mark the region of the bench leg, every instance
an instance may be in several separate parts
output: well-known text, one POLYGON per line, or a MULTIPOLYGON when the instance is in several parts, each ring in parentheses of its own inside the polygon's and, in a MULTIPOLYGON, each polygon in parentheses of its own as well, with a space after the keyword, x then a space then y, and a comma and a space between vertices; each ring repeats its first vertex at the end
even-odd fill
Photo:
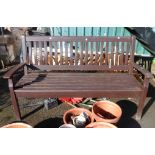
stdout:
POLYGON ((12 94, 11 96, 13 109, 15 113, 16 117, 17 120, 21 121, 21 115, 18 103, 18 100, 15 94, 12 94))
POLYGON ((10 80, 9 83, 9 88, 12 102, 13 109, 15 113, 16 117, 17 120, 21 121, 21 115, 18 103, 18 100, 14 92, 12 85, 12 80, 10 80))
POLYGON ((144 91, 139 99, 139 101, 136 115, 136 120, 139 121, 141 119, 144 106, 145 100, 147 95, 147 91, 145 89, 144 91))

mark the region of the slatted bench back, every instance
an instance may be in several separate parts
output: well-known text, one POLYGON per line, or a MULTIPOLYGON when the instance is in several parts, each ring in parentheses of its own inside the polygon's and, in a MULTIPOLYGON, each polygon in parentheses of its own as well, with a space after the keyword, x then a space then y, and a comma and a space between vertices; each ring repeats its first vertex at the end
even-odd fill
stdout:
POLYGON ((65 36, 61 37, 59 36, 55 37, 49 36, 22 36, 22 40, 23 54, 24 62, 31 64, 40 69, 47 70, 129 70, 130 62, 134 61, 134 55, 135 37, 103 37, 85 36, 71 37, 65 36))

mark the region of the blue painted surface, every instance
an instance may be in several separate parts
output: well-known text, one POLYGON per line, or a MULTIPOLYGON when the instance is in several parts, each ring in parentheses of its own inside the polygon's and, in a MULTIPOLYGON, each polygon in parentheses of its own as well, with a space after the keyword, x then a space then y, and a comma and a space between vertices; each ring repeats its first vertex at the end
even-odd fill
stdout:
MULTIPOLYGON (((131 36, 130 32, 126 29, 123 27, 52 27, 50 28, 51 32, 51 35, 54 36, 131 36)), ((136 54, 145 55, 150 55, 150 53, 144 48, 140 42, 136 40, 136 54)))

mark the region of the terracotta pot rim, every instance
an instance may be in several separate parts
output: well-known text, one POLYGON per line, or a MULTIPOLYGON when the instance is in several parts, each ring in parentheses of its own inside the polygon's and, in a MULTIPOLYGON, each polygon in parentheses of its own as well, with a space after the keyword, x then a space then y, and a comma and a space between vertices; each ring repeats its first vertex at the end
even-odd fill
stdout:
POLYGON ((92 113, 92 112, 87 109, 83 108, 77 108, 79 107, 75 108, 77 107, 70 109, 65 112, 63 116, 63 120, 64 124, 68 124, 69 123, 65 121, 67 120, 65 119, 67 114, 75 110, 79 110, 88 112, 91 122, 94 122, 94 117, 92 113))
POLYGON ((115 103, 111 101, 107 100, 102 100, 104 101, 99 101, 95 102, 92 108, 92 112, 94 116, 94 119, 98 122, 100 122, 102 120, 104 122, 110 123, 114 123, 118 122, 118 121, 120 118, 122 114, 122 109, 119 107, 120 106, 115 103), (94 107, 98 105, 98 104, 101 105, 102 103, 102 106, 105 102, 105 104, 109 103, 115 108, 117 109, 118 115, 116 115, 116 118, 110 119, 102 118, 97 115, 96 114, 94 111, 94 107), (100 121, 98 121, 99 118, 100 121))
MULTIPOLYGON (((20 122, 15 122, 17 123, 11 123, 3 126, 2 128, 12 128, 14 126, 22 126, 24 128, 32 128, 32 126, 28 124, 20 122)), ((19 127, 14 127, 17 128, 19 127)))
POLYGON ((59 127, 60 128, 77 128, 72 124, 64 124, 59 127))
POLYGON ((95 126, 100 125, 105 125, 110 127, 108 128, 118 128, 116 126, 110 123, 106 122, 93 122, 89 124, 85 127, 88 128, 94 128, 91 126, 97 125, 95 126))

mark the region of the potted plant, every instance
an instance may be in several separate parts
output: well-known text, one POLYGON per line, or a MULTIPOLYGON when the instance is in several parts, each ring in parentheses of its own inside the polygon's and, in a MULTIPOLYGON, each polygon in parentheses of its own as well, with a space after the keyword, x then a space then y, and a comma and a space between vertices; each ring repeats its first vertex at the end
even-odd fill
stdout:
POLYGON ((69 110, 64 113, 63 120, 65 124, 72 124, 77 127, 84 127, 90 123, 94 121, 94 119, 92 113, 88 110, 84 108, 74 108, 69 110))

